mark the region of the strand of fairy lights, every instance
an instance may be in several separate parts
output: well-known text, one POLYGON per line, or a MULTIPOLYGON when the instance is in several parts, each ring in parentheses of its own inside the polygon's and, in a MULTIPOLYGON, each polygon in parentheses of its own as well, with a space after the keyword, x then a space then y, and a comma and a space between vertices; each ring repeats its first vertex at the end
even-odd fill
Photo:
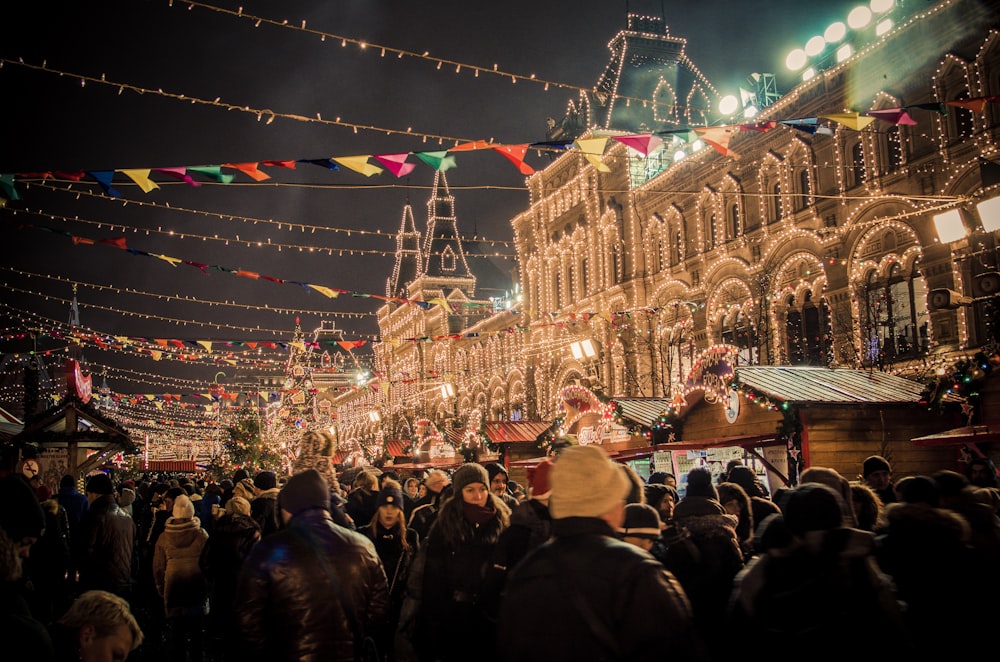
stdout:
POLYGON ((377 313, 373 312, 350 313, 346 312, 333 312, 322 310, 295 309, 239 303, 232 301, 224 301, 200 299, 195 297, 154 293, 127 287, 96 284, 48 274, 43 274, 25 271, 10 267, 0 266, 0 271, 5 271, 31 278, 40 278, 99 291, 108 291, 118 294, 125 294, 136 295, 154 298, 160 300, 199 304, 211 306, 232 307, 241 309, 282 314, 311 315, 352 319, 358 319, 370 317, 377 317, 377 313))
MULTIPOLYGON (((50 220, 71 223, 77 223, 94 226, 100 229, 106 226, 112 231, 119 227, 123 232, 130 231, 136 234, 158 234, 180 239, 194 239, 204 241, 222 242, 227 246, 231 243, 252 248, 276 248, 279 253, 286 249, 309 253, 325 253, 332 257, 336 252, 338 257, 359 255, 374 255, 384 257, 392 257, 396 252, 373 249, 344 248, 276 242, 269 238, 265 240, 253 240, 243 239, 238 235, 231 237, 215 235, 204 235, 188 231, 164 229, 160 226, 156 228, 143 228, 127 225, 119 222, 99 221, 56 214, 39 209, 23 208, 19 210, 7 208, 12 217, 22 213, 42 217, 50 220)), ((496 252, 494 253, 464 253, 471 257, 494 257, 508 259, 514 256, 496 252)), ((393 236, 382 232, 383 237, 391 240, 393 236)))

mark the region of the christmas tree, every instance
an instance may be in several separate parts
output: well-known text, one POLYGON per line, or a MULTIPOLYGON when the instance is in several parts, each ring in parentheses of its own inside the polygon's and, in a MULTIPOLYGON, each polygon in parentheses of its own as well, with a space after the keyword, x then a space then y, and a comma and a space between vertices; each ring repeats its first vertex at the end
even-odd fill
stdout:
POLYGON ((261 434, 262 428, 258 409, 254 404, 248 403, 236 410, 227 428, 227 438, 223 443, 222 456, 213 460, 210 471, 224 477, 230 475, 237 468, 245 468, 252 473, 264 470, 279 471, 286 464, 281 448, 261 434))

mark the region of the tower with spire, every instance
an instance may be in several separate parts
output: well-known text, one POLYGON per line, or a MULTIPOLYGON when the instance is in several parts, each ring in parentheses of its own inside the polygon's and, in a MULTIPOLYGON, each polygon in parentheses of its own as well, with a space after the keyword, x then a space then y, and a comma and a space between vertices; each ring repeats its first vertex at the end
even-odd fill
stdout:
POLYGON ((407 202, 404 208, 399 232, 396 238, 395 262, 391 276, 387 279, 385 296, 407 298, 407 284, 413 281, 423 270, 424 265, 421 244, 421 233, 415 229, 412 206, 407 202))
POLYGON ((470 269, 465 257, 461 239, 458 233, 454 199, 450 192, 444 172, 438 171, 435 175, 431 196, 427 204, 427 233, 425 237, 423 250, 424 268, 422 275, 424 288, 459 290, 467 297, 474 297, 476 280, 470 269))

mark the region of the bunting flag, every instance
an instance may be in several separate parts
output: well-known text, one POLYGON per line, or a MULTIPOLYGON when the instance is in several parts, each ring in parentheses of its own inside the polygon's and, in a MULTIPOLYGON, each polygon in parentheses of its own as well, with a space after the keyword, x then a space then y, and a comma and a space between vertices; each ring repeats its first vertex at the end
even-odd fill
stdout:
POLYGON ((99 240, 98 244, 99 243, 116 247, 123 250, 128 250, 128 249, 125 237, 118 237, 120 238, 103 239, 99 240))
POLYGON ((237 270, 233 273, 238 276, 256 280, 260 278, 260 274, 251 271, 241 270, 237 270))
POLYGON ((729 156, 733 158, 738 158, 737 154, 729 149, 729 144, 734 133, 731 127, 722 126, 724 127, 710 127, 702 129, 695 129, 701 139, 723 156, 729 156))
POLYGON ((196 187, 202 186, 200 185, 202 184, 196 181, 186 172, 186 168, 182 167, 172 167, 170 168, 155 168, 154 171, 167 175, 196 187))
POLYGON ((534 169, 523 160, 530 145, 525 143, 518 145, 504 145, 494 146, 493 149, 501 154, 517 167, 520 173, 527 176, 535 173, 534 169))
POLYGON ((235 169, 242 172, 256 181, 262 181, 270 178, 271 176, 259 170, 259 163, 255 162, 250 162, 248 163, 231 163, 223 164, 223 167, 235 169))
POLYGON ((827 135, 832 136, 833 132, 830 128, 814 123, 801 123, 790 121, 781 121, 780 124, 811 134, 827 135))
POLYGON ((904 108, 892 108, 888 109, 874 110, 865 113, 869 116, 897 125, 915 125, 917 124, 904 108))
POLYGON ((776 127, 778 123, 777 121, 766 121, 762 122, 743 124, 738 125, 738 129, 741 131, 754 131, 764 133, 776 127))
POLYGON ((492 143, 485 140, 475 140, 477 141, 466 142, 449 148, 449 152, 473 151, 487 149, 494 147, 492 143))
POLYGON ((0 193, 2 193, 3 197, 9 200, 14 201, 21 200, 14 186, 14 174, 2 174, 0 177, 0 193))
POLYGON ((926 103, 912 104, 905 107, 906 109, 914 108, 932 111, 942 115, 947 115, 947 109, 944 103, 938 102, 930 102, 926 103))
POLYGON ((198 340, 200 341, 195 341, 204 348, 205 348, 207 352, 211 353, 213 343, 210 341, 198 340))
POLYGON ((663 140, 660 138, 651 134, 641 134, 629 136, 613 136, 612 138, 618 142, 626 145, 636 151, 645 156, 659 147, 663 144, 663 140))
POLYGON ((411 173, 416 168, 415 164, 407 163, 408 153, 400 153, 396 154, 389 154, 375 155, 375 159, 381 163, 398 178, 402 177, 411 173))
POLYGON ((137 184, 144 193, 149 193, 153 190, 160 187, 150 179, 150 169, 120 169, 119 171, 137 184))
POLYGON ((120 197, 121 193, 112 187, 112 182, 114 171, 91 171, 87 172, 88 175, 98 182, 105 194, 111 197, 116 198, 120 197))
POLYGON ((336 343, 346 351, 350 351, 354 349, 362 347, 367 344, 368 340, 358 340, 354 341, 339 341, 336 343))
POLYGON ((580 139, 576 140, 574 144, 581 152, 587 161, 593 165, 599 172, 611 172, 610 167, 603 163, 602 157, 608 138, 606 137, 598 137, 600 138, 580 139))
POLYGON ((229 184, 235 179, 235 175, 228 173, 223 173, 221 170, 221 166, 196 166, 196 167, 187 167, 188 172, 194 172, 211 178, 223 184, 229 184))
POLYGON ((167 262, 172 266, 175 267, 183 261, 180 259, 158 254, 152 254, 152 256, 167 262))
POLYGON ((456 161, 454 156, 450 156, 447 151, 436 151, 432 152, 419 152, 413 153, 416 157, 437 171, 446 171, 451 168, 456 167, 456 161))
POLYGON ((269 167, 278 167, 295 170, 296 168, 296 160, 267 160, 259 162, 261 165, 269 167))
POLYGON ((876 119, 872 117, 861 116, 858 112, 851 112, 849 113, 837 113, 819 116, 821 119, 827 119, 843 125, 856 131, 860 131, 872 123, 876 119))
POLYGON ((308 163, 334 171, 339 171, 339 167, 331 158, 327 158, 323 159, 300 159, 299 162, 308 163))
POLYGON ((312 284, 306 284, 310 288, 314 289, 315 291, 319 292, 328 298, 333 299, 339 297, 339 292, 336 291, 328 287, 312 284))
POLYGON ((382 169, 372 164, 368 163, 368 155, 361 155, 359 156, 336 157, 332 160, 345 167, 368 177, 382 172, 382 169))
POLYGON ((986 96, 974 98, 946 101, 945 105, 966 109, 980 114, 984 109, 987 102, 996 102, 1000 101, 1000 96, 986 96))

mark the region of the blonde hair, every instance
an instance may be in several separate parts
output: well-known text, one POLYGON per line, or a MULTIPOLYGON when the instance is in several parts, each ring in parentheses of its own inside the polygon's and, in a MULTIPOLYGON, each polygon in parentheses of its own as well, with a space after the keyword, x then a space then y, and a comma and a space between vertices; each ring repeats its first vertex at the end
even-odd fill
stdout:
POLYGON ((352 487, 356 489, 358 488, 370 491, 378 491, 378 480, 375 474, 364 469, 363 471, 359 472, 352 482, 352 487))
POLYGON ((143 642, 143 634, 126 601, 118 596, 102 590, 91 590, 80 595, 65 614, 58 620, 59 624, 75 630, 87 625, 93 626, 97 637, 105 637, 110 635, 123 624, 128 627, 132 635, 132 646, 129 650, 133 651, 143 642))

